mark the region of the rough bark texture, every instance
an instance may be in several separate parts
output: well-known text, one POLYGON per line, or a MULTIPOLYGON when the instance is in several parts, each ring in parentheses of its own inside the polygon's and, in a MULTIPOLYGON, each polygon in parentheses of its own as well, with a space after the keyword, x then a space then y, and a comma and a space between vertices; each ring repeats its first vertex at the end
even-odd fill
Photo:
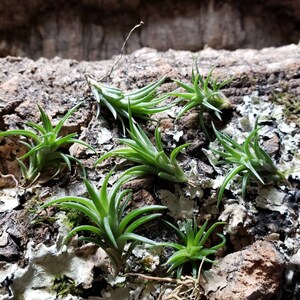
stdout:
POLYGON ((5 0, 0 3, 1 20, 0 25, 0 56, 12 55, 30 57, 36 59, 40 57, 52 58, 57 55, 61 57, 82 60, 94 60, 108 58, 119 52, 125 38, 131 28, 142 20, 146 23, 142 28, 133 33, 126 47, 127 53, 142 47, 150 47, 164 51, 170 48, 175 49, 197 51, 202 49, 205 45, 218 49, 259 48, 288 44, 299 40, 300 0, 239 1, 229 0, 184 1, 176 0, 151 1, 141 0, 112 1, 104 0, 55 0, 51 1, 33 0, 26 1, 10 0, 5 0))
MULTIPOLYGON (((27 120, 38 120, 37 108, 36 103, 40 103, 52 118, 60 117, 78 101, 84 99, 88 90, 84 76, 87 72, 98 78, 104 77, 113 65, 113 61, 102 61, 90 63, 56 58, 52 60, 40 59, 36 62, 25 58, 8 57, 0 60, 1 67, 0 80, 0 129, 14 128, 19 127, 27 120)), ((198 53, 198 59, 202 72, 206 73, 212 66, 216 66, 215 75, 223 79, 230 77, 235 79, 226 92, 232 103, 238 104, 241 99, 241 95, 249 94, 258 88, 261 95, 266 95, 272 100, 280 101, 288 107, 291 102, 295 104, 289 112, 289 117, 295 121, 299 112, 299 46, 293 45, 275 49, 271 48, 260 51, 254 50, 219 51, 210 49, 205 50, 198 53), (274 93, 280 94, 279 98, 274 97, 274 93)), ((180 78, 189 77, 193 63, 193 54, 185 51, 176 51, 170 50, 164 53, 145 48, 123 59, 110 77, 105 80, 126 90, 141 86, 167 74, 173 78, 180 78)), ((86 127, 91 119, 93 114, 89 100, 70 120, 69 131, 79 131, 82 126, 86 127)), ((0 148, 4 158, 0 171, 8 172, 17 165, 13 157, 22 155, 16 149, 7 161, 7 143, 0 148)), ((200 145, 195 145, 195 151, 199 150, 200 145)), ((193 144, 189 147, 193 150, 193 144)))
MULTIPOLYGON (((55 58, 51 60, 41 59, 35 61, 25 58, 7 57, 0 60, 0 130, 23 127, 25 122, 29 120, 38 121, 37 103, 41 104, 54 121, 62 117, 68 109, 81 100, 85 100, 83 105, 70 119, 64 129, 69 132, 78 132, 79 136, 97 149, 97 155, 89 154, 83 148, 69 149, 72 153, 82 160, 87 168, 89 178, 98 185, 106 170, 104 165, 100 170, 94 168, 93 164, 98 156, 118 144, 113 138, 122 136, 122 129, 116 125, 112 116, 103 109, 100 120, 95 117, 96 111, 93 100, 86 84, 84 75, 88 73, 99 79, 105 76, 115 61, 83 62, 55 58), (101 140, 104 129, 110 133, 109 141, 105 144, 101 140)), ((257 91, 261 97, 271 102, 276 101, 286 105, 288 117, 299 123, 300 45, 291 45, 283 47, 258 50, 240 50, 232 51, 206 49, 197 53, 199 66, 202 74, 206 75, 212 66, 216 66, 213 76, 222 79, 230 77, 235 78, 224 91, 233 106, 232 114, 222 113, 224 123, 237 119, 239 105, 243 105, 243 97, 257 91)), ((69 194, 84 195, 85 190, 80 179, 73 176, 67 187, 61 182, 46 186, 35 186, 27 193, 20 187, 16 194, 8 195, 8 189, 0 191, 1 200, 0 205, 1 228, 0 233, 0 260, 8 269, 25 257, 27 245, 40 245, 46 242, 52 245, 58 230, 47 222, 33 225, 28 221, 32 215, 31 209, 37 207, 51 195, 62 195, 69 194)), ((209 295, 208 299, 269 299, 276 293, 284 274, 284 261, 272 245, 266 242, 257 242, 252 246, 223 259, 225 275, 235 274, 232 280, 226 279, 226 298, 222 290, 207 288, 209 295), (251 289, 236 291, 237 284, 241 289, 251 281, 251 289), (242 268, 235 267, 238 261, 242 268)), ((175 51, 159 52, 153 49, 145 48, 123 58, 110 77, 105 78, 105 82, 126 90, 141 87, 167 74, 174 79, 186 80, 190 79, 193 63, 193 53, 186 51, 175 51)), ((290 198, 286 198, 284 212, 275 218, 268 214, 270 207, 257 207, 249 211, 255 202, 248 201, 242 212, 248 209, 250 221, 244 225, 242 221, 237 220, 235 230, 228 233, 228 247, 230 252, 235 252, 259 239, 266 236, 276 237, 280 249, 289 256, 298 252, 295 245, 285 250, 285 237, 297 245, 298 241, 296 230, 299 225, 298 197, 290 187, 289 194, 290 198)), ((202 133, 192 111, 174 128, 174 121, 166 113, 161 115, 161 127, 185 132, 180 143, 191 142, 186 155, 185 167, 189 167, 190 157, 199 162, 199 167, 209 178, 214 171, 199 158, 202 152, 202 133)), ((20 156, 20 150, 13 139, 2 140, 0 142, 0 174, 13 174, 17 177, 19 168, 15 158, 20 156)), ((22 293, 12 281, 26 282, 24 289, 28 289, 35 293, 44 289, 43 282, 35 283, 33 278, 39 278, 39 274, 33 276, 25 272, 21 277, 12 270, 5 274, 0 291, 0 295, 8 293, 4 286, 11 286, 14 292, 22 293), (29 285, 22 277, 28 278, 29 285)), ((142 182, 136 181, 134 187, 141 185, 140 190, 133 196, 132 207, 148 204, 157 201, 157 193, 147 189, 153 184, 151 180, 142 182)), ((206 195, 199 206, 199 216, 201 223, 208 214, 218 219, 219 214, 215 208, 215 200, 206 189, 206 195)), ((157 238, 158 225, 154 224, 147 232, 149 238, 157 238)), ((168 79, 160 88, 165 91, 169 91, 177 86, 168 79)), ((3 177, 0 181, 1 186, 8 186, 7 180, 11 179, 10 186, 15 186, 12 178, 3 177)), ((295 284, 286 295, 287 300, 295 292, 299 282, 290 281, 295 284)), ((161 188, 174 190, 174 185, 157 181, 161 188)), ((166 143, 166 135, 163 131, 163 141, 167 149, 173 147, 166 143)), ((269 147, 277 152, 276 139, 269 147)), ((298 269, 298 260, 294 256, 293 268, 298 269)), ((90 291, 88 295, 97 296, 96 292, 90 291)), ((112 167, 111 162, 107 162, 108 170, 112 167)), ((154 126, 147 131, 152 135, 154 126)), ((295 186, 300 182, 295 180, 295 186)), ((50 299, 46 297, 37 299, 50 299)))

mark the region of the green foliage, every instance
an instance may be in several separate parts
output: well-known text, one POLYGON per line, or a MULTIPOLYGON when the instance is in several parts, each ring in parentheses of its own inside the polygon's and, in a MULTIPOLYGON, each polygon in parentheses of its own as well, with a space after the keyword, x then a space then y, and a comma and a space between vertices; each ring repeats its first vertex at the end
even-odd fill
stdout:
POLYGON ((181 231, 171 223, 165 221, 176 233, 182 242, 182 244, 175 243, 171 242, 159 243, 164 246, 171 247, 177 250, 168 260, 165 265, 170 265, 168 272, 172 272, 173 270, 177 269, 177 277, 179 278, 182 274, 183 269, 184 265, 191 264, 193 276, 196 277, 197 275, 200 263, 203 260, 210 263, 214 263, 214 261, 206 257, 213 254, 214 254, 221 248, 225 245, 226 241, 225 237, 221 234, 217 233, 218 236, 222 239, 221 243, 215 246, 208 248, 205 247, 205 244, 211 234, 217 226, 225 224, 224 222, 217 222, 212 225, 207 231, 205 231, 208 223, 208 221, 205 222, 203 226, 199 229, 195 221, 189 219, 184 222, 184 232, 181 231))
POLYGON ((126 179, 118 180, 108 192, 108 182, 112 172, 110 172, 106 177, 100 190, 98 191, 95 186, 85 179, 84 182, 88 192, 89 198, 82 197, 68 196, 52 200, 41 207, 45 208, 53 205, 57 205, 63 208, 72 209, 79 211, 89 218, 92 224, 80 225, 71 230, 64 239, 63 243, 66 244, 75 233, 80 232, 84 232, 89 234, 79 238, 79 240, 91 242, 102 248, 108 254, 117 274, 122 268, 124 263, 136 245, 140 242, 151 244, 156 244, 151 240, 134 233, 135 230, 145 223, 159 217, 160 213, 148 213, 157 210, 165 209, 166 207, 158 205, 145 206, 134 210, 124 216, 125 210, 130 197, 130 190, 126 190, 120 191, 120 187, 126 179), (129 247, 125 250, 126 243, 130 243, 129 247))
POLYGON ((213 125, 213 128, 217 139, 223 147, 223 151, 216 150, 211 148, 211 151, 215 154, 223 158, 223 160, 218 161, 218 164, 231 164, 235 167, 226 175, 218 194, 217 206, 221 202, 222 196, 228 183, 239 173, 242 177, 242 196, 244 199, 248 182, 250 178, 256 179, 263 184, 265 184, 262 177, 267 177, 275 179, 277 176, 281 179, 286 180, 284 175, 275 165, 270 157, 260 146, 258 132, 260 128, 257 127, 258 123, 258 119, 257 118, 254 130, 247 137, 242 145, 239 144, 232 139, 227 134, 217 131, 213 125))
POLYGON ((218 84, 217 80, 212 79, 212 73, 214 69, 212 68, 207 75, 206 79, 200 75, 199 70, 196 63, 195 70, 196 68, 196 75, 194 68, 192 71, 192 86, 179 81, 175 81, 177 85, 186 90, 186 92, 182 93, 176 91, 169 93, 169 95, 182 98, 187 100, 187 103, 183 107, 178 114, 176 119, 178 119, 189 110, 194 107, 199 107, 199 114, 200 124, 203 130, 206 134, 208 136, 207 130, 204 121, 203 114, 205 110, 212 110, 221 121, 221 110, 230 108, 231 106, 228 100, 224 94, 219 90, 223 87, 229 83, 232 79, 225 80, 218 84))
POLYGON ((119 118, 122 123, 123 129, 125 134, 125 127, 123 119, 124 117, 128 119, 129 115, 128 111, 129 101, 130 101, 131 110, 133 118, 147 119, 147 115, 150 115, 167 110, 174 104, 157 107, 162 101, 166 99, 168 95, 164 95, 158 98, 157 88, 165 81, 166 77, 163 78, 140 89, 126 93, 121 90, 99 82, 89 77, 87 78, 88 82, 90 86, 92 92, 98 104, 97 116, 100 112, 100 105, 103 105, 107 107, 113 115, 115 119, 119 118))
POLYGON ((66 121, 81 104, 81 102, 67 112, 65 116, 61 119, 54 128, 49 117, 42 108, 38 104, 38 108, 42 119, 42 124, 37 124, 33 122, 27 122, 26 125, 32 129, 30 130, 10 130, 0 133, 0 137, 17 136, 22 136, 28 139, 25 141, 20 141, 28 150, 28 152, 18 159, 24 179, 31 184, 38 180, 42 173, 50 172, 51 176, 48 180, 55 177, 66 168, 71 169, 71 161, 76 162, 81 168, 85 177, 85 170, 81 162, 74 157, 61 151, 61 147, 68 144, 78 143, 94 151, 94 149, 89 145, 81 140, 75 139, 76 133, 72 133, 65 136, 60 136, 61 129, 66 121), (28 160, 28 167, 26 162, 23 161, 26 159, 28 160))
MULTIPOLYGON (((294 122, 299 126, 300 126, 300 96, 292 93, 285 92, 281 92, 273 91, 275 92, 271 92, 270 100, 274 102, 284 106, 284 111, 283 111, 286 118, 291 121, 294 122)), ((287 90, 287 86, 282 86, 281 89, 283 90, 287 90)))
POLYGON ((139 165, 128 169, 123 175, 124 176, 137 175, 136 176, 148 174, 154 174, 164 179, 175 182, 187 182, 187 178, 178 164, 176 160, 177 156, 182 149, 186 148, 189 144, 184 144, 177 147, 171 152, 170 157, 168 157, 163 148, 160 131, 156 127, 155 136, 156 145, 154 146, 146 134, 138 124, 135 124, 131 117, 131 112, 129 108, 129 117, 130 129, 128 132, 131 138, 127 138, 119 139, 119 142, 128 147, 112 150, 105 154, 97 160, 95 164, 102 162, 105 159, 112 156, 117 156, 139 164, 139 165))
POLYGON ((61 297, 66 296, 70 294, 78 296, 82 296, 82 290, 78 287, 76 287, 75 281, 71 279, 64 275, 59 275, 54 278, 53 283, 51 290, 53 290, 56 294, 57 296, 61 297))

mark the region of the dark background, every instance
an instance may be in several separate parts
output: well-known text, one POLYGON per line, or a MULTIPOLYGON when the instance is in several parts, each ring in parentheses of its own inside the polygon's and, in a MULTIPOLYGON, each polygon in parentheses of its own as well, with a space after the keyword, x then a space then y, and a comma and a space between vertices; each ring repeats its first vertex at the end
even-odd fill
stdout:
POLYGON ((127 35, 131 28, 142 20, 146 24, 134 32, 127 43, 126 52, 129 53, 142 47, 149 47, 164 51, 169 49, 198 51, 207 46, 217 49, 225 49, 252 48, 259 49, 272 46, 276 47, 292 43, 298 43, 300 35, 300 0, 294 0, 245 0, 241 1, 231 0, 204 0, 200 1, 182 0, 87 0, 28 0, 24 1, 16 0, 0 0, 0 58, 8 55, 29 57, 35 59, 42 57, 51 58, 55 56, 80 60, 96 60, 109 58, 113 55, 118 54, 127 35))

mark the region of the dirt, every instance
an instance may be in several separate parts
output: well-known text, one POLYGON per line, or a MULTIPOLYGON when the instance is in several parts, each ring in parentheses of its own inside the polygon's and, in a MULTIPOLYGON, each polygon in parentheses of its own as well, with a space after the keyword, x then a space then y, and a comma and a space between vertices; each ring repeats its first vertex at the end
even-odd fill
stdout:
MULTIPOLYGON (((272 182, 264 187, 251 183, 246 199, 241 199, 238 185, 233 183, 230 190, 226 190, 220 207, 216 208, 216 195, 221 172, 211 165, 203 150, 209 148, 209 139, 202 133, 197 118, 197 108, 177 122, 173 121, 175 111, 155 115, 162 129, 162 140, 167 151, 186 142, 191 143, 186 152, 181 154, 178 159, 193 185, 166 182, 154 177, 139 179, 127 184, 133 191, 133 197, 129 205, 130 209, 151 204, 169 203, 169 211, 162 216, 174 224, 184 216, 195 216, 200 225, 205 219, 225 221, 226 247, 217 254, 218 263, 210 270, 208 264, 199 286, 196 280, 186 277, 182 282, 168 283, 163 280, 150 280, 146 283, 137 278, 120 276, 112 279, 107 259, 102 250, 89 245, 81 247, 74 242, 61 252, 61 241, 71 222, 84 222, 81 217, 70 213, 69 219, 55 207, 40 212, 40 205, 51 198, 66 195, 82 196, 86 193, 80 173, 75 170, 47 183, 34 185, 28 189, 16 184, 14 178, 19 180, 20 172, 15 160, 22 152, 17 140, 3 138, 0 142, 0 170, 3 175, 1 183, 0 222, 0 299, 55 299, 59 288, 65 287, 64 299, 154 299, 174 299, 183 289, 186 299, 193 293, 197 299, 291 299, 299 297, 299 210, 299 145, 300 141, 299 116, 279 106, 273 95, 284 86, 284 90, 295 102, 299 98, 300 68, 300 45, 290 45, 284 47, 259 50, 243 50, 231 51, 206 49, 197 53, 170 50, 166 52, 145 48, 123 58, 111 76, 103 80, 109 84, 127 90, 143 86, 167 74, 174 79, 189 80, 193 64, 193 56, 197 55, 201 72, 206 75, 212 66, 217 66, 213 75, 223 80, 231 76, 233 80, 224 90, 232 105, 232 109, 224 112, 223 121, 216 123, 219 129, 240 138, 244 132, 240 124, 242 116, 254 117, 261 109, 262 127, 260 132, 262 143, 279 166, 290 170, 289 184, 276 186, 272 182), (214 278, 215 274, 223 278, 219 281, 214 278), (8 173, 14 177, 7 178, 8 173)), ((81 159, 87 168, 89 180, 100 187, 105 174, 117 163, 115 179, 127 165, 120 159, 109 159, 95 169, 93 164, 100 155, 118 146, 117 138, 122 136, 122 126, 103 108, 99 119, 95 118, 96 110, 95 103, 85 80, 86 72, 100 79, 109 71, 114 61, 80 62, 60 58, 32 60, 12 57, 0 59, 0 117, 2 130, 20 128, 29 120, 38 121, 37 103, 42 105, 55 123, 76 103, 83 100, 83 105, 70 119, 64 128, 65 132, 77 132, 79 137, 96 148, 97 154, 78 146, 72 146, 69 152, 81 159)), ((136 272, 155 277, 166 277, 166 267, 162 265, 170 254, 170 249, 158 253, 148 248, 140 247, 135 251, 128 262, 128 272, 136 272)), ((176 237, 160 219, 143 227, 142 233, 151 239, 176 241, 176 237)), ((152 136, 156 122, 141 122, 143 128, 152 136)), ((168 79, 161 89, 165 91, 173 89, 176 85, 168 79)), ((205 117, 208 125, 213 117, 208 113, 205 117)))

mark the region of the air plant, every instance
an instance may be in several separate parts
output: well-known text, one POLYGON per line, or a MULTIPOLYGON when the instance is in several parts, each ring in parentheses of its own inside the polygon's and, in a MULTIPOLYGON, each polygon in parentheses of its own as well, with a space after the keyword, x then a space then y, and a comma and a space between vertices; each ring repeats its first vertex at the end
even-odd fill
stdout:
POLYGON ((226 241, 225 236, 217 232, 217 234, 223 241, 217 245, 210 247, 204 247, 209 238, 211 234, 217 226, 225 224, 225 222, 215 222, 206 232, 208 222, 207 220, 199 230, 198 226, 195 221, 189 219, 183 222, 184 228, 184 233, 172 224, 166 221, 164 222, 174 229, 180 239, 182 243, 166 242, 160 243, 160 245, 177 249, 172 256, 167 260, 166 265, 170 266, 168 270, 169 274, 177 268, 177 279, 182 275, 183 267, 189 264, 192 268, 192 273, 194 277, 196 277, 199 269, 200 263, 203 261, 211 263, 214 263, 214 261, 206 257, 213 254, 214 254, 221 248, 225 245, 226 241))
POLYGON ((224 191, 228 183, 238 174, 242 176, 242 197, 245 198, 246 189, 249 179, 256 179, 264 185, 265 183, 263 177, 275 178, 283 180, 286 180, 284 174, 276 167, 271 158, 261 147, 259 144, 259 139, 258 132, 260 128, 258 126, 258 120, 257 118, 254 129, 247 137, 242 145, 239 144, 226 134, 218 131, 216 129, 213 124, 213 129, 217 139, 223 147, 223 151, 211 148, 211 151, 215 154, 223 158, 223 160, 218 161, 217 164, 231 164, 235 167, 226 175, 218 193, 217 206, 220 204, 224 191))
POLYGON ((199 118, 201 127, 205 134, 209 137, 205 124, 203 115, 205 110, 209 110, 213 111, 216 116, 221 120, 221 112, 223 109, 227 109, 231 107, 230 103, 227 98, 220 90, 223 87, 229 83, 232 79, 228 79, 218 83, 217 79, 212 79, 212 73, 214 69, 213 67, 210 71, 205 79, 200 73, 196 63, 195 69, 192 70, 192 85, 186 84, 180 81, 175 81, 179 87, 182 87, 187 92, 181 93, 177 91, 168 94, 172 96, 179 97, 183 100, 187 100, 187 102, 182 108, 177 115, 176 120, 180 119, 187 111, 194 107, 199 107, 199 118))
POLYGON ((166 77, 161 79, 135 91, 125 92, 119 89, 97 81, 88 75, 87 80, 97 103, 97 116, 99 116, 101 104, 107 107, 113 115, 115 119, 120 119, 123 127, 124 135, 125 133, 125 127, 123 118, 129 118, 128 107, 130 100, 132 118, 148 119, 148 115, 150 115, 167 110, 172 106, 176 104, 175 101, 173 104, 156 107, 169 96, 167 94, 158 97, 157 88, 165 81, 166 77))
POLYGON ((160 131, 159 132, 158 126, 155 130, 155 140, 156 144, 154 146, 139 124, 135 124, 131 116, 131 110, 129 107, 129 120, 130 130, 128 130, 129 138, 118 139, 120 143, 127 147, 111 150, 98 159, 95 164, 98 164, 107 158, 113 156, 117 156, 139 164, 141 164, 130 168, 123 173, 123 176, 132 175, 137 175, 135 176, 150 174, 158 175, 160 177, 167 180, 179 183, 187 182, 187 178, 180 166, 178 164, 176 159, 179 152, 188 146, 190 144, 184 144, 177 147, 171 152, 170 157, 168 157, 163 148, 160 131))
POLYGON ((49 117, 42 108, 38 104, 38 108, 41 116, 42 124, 37 124, 31 121, 26 123, 30 130, 26 129, 14 130, 8 130, 0 133, 0 137, 17 136, 21 136, 27 138, 27 141, 21 140, 20 143, 26 147, 28 151, 22 156, 17 159, 21 167, 22 175, 26 182, 33 184, 34 182, 38 180, 43 173, 52 173, 48 180, 55 177, 66 168, 71 169, 71 162, 73 161, 80 166, 85 177, 85 170, 80 160, 68 154, 62 152, 60 148, 68 144, 78 143, 94 151, 94 149, 89 145, 81 140, 75 139, 76 133, 72 133, 65 136, 60 136, 61 129, 66 121, 82 103, 79 103, 67 112, 65 116, 61 119, 55 127, 53 126, 49 117))
POLYGON ((73 235, 79 232, 86 233, 77 239, 81 241, 91 242, 100 247, 107 253, 117 274, 123 267, 125 262, 136 245, 140 242, 155 245, 154 241, 137 234, 133 232, 146 223, 160 216, 160 213, 148 213, 165 209, 167 207, 156 205, 144 206, 125 214, 126 207, 131 195, 129 189, 120 191, 120 187, 127 180, 119 179, 108 191, 108 183, 112 170, 105 178, 101 189, 97 190, 95 186, 86 179, 84 181, 86 188, 88 192, 89 198, 82 197, 68 196, 52 200, 41 206, 42 209, 53 205, 57 205, 63 208, 72 209, 79 211, 85 215, 91 222, 92 224, 80 225, 72 229, 64 238, 63 243, 67 244, 73 235))

